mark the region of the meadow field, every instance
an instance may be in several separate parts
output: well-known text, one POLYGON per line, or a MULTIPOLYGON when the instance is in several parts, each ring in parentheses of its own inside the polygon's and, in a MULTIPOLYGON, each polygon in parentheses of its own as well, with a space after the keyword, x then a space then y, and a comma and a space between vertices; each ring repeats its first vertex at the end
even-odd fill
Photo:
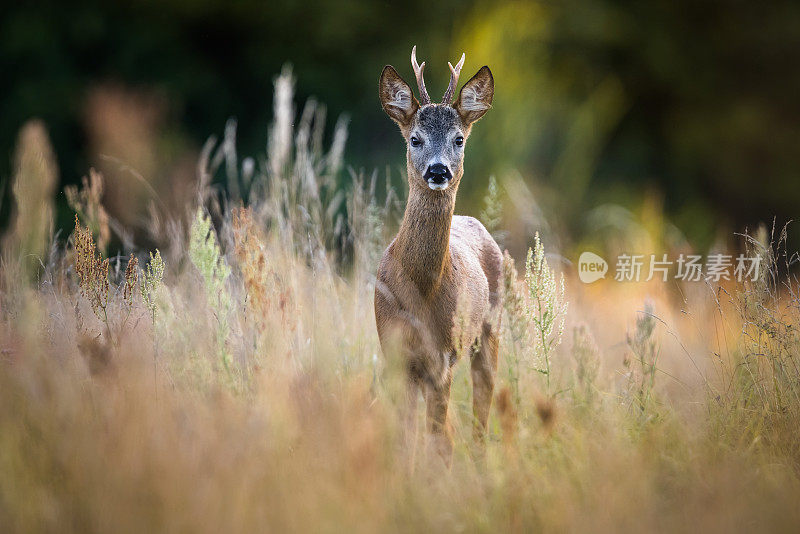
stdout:
MULTIPOLYGON (((400 366, 381 357, 373 313, 374 275, 379 257, 396 230, 406 193, 391 186, 385 173, 354 172, 342 159, 348 131, 344 121, 326 133, 323 108, 311 101, 294 113, 292 79, 287 72, 276 79, 274 113, 264 154, 238 154, 232 131, 206 144, 197 165, 197 180, 187 206, 168 206, 154 199, 137 233, 114 220, 103 207, 103 175, 89 170, 83 185, 59 192, 45 124, 30 121, 19 133, 11 189, 16 209, 3 241, 0 341, 0 532, 468 532, 605 531, 796 532, 800 527, 800 288, 784 228, 767 225, 730 238, 745 251, 763 256, 763 275, 756 280, 620 283, 611 275, 590 285, 579 282, 573 257, 544 233, 541 241, 507 220, 511 184, 477 176, 488 188, 480 219, 502 240, 521 242, 532 251, 506 255, 501 360, 485 449, 473 443, 469 363, 457 365, 449 411, 456 441, 452 467, 426 451, 422 431, 411 470, 398 423, 400 366), (63 193, 76 215, 70 234, 52 232, 54 198, 63 193), (212 177, 224 175, 224 191, 212 177)), ((644 232, 618 246, 658 252, 658 232, 644 232)), ((515 212, 536 209, 518 205, 526 196, 514 194, 515 212)))

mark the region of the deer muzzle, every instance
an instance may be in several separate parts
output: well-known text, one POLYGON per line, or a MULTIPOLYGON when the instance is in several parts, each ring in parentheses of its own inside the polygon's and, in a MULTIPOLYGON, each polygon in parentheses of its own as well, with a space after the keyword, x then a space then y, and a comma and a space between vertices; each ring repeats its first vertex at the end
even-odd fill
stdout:
POLYGON ((447 188, 452 178, 452 174, 446 165, 440 163, 436 163, 429 166, 424 176, 431 190, 443 190, 447 188))

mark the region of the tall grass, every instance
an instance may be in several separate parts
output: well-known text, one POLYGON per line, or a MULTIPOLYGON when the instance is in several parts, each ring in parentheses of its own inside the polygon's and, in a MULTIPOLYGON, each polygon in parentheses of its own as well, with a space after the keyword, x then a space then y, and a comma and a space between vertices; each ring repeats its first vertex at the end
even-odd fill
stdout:
MULTIPOLYGON (((36 278, 40 267, 46 260, 47 245, 52 236, 53 228, 53 195, 58 177, 58 170, 45 125, 40 120, 31 120, 23 126, 19 134, 14 159, 14 175, 12 189, 14 204, 11 225, 3 240, 3 260, 6 276, 17 271, 22 278, 15 281, 22 282, 36 278)), ((14 280, 6 280, 6 284, 12 285, 14 280)))
MULTIPOLYGON (((378 175, 343 174, 344 120, 326 137, 324 107, 309 101, 295 118, 291 72, 285 70, 275 82, 275 116, 265 154, 242 157, 235 149, 235 123, 229 123, 221 142, 208 142, 199 165, 197 195, 183 213, 155 213, 152 220, 174 222, 152 228, 164 245, 159 251, 141 249, 127 262, 97 249, 88 216, 68 242, 50 243, 53 254, 25 299, 7 298, 22 274, 4 264, 0 359, 0 525, 7 531, 143 532, 152 531, 547 531, 795 530, 800 523, 800 451, 798 447, 797 284, 790 271, 794 259, 762 236, 751 240, 771 265, 766 281, 714 289, 711 311, 693 319, 694 326, 717 332, 722 342, 676 350, 661 309, 621 309, 608 286, 586 291, 547 265, 543 245, 534 245, 525 281, 518 276, 514 259, 506 254, 502 357, 485 458, 476 460, 469 446, 472 428, 468 364, 457 366, 452 402, 457 454, 449 471, 436 458, 419 454, 413 475, 405 466, 394 394, 399 366, 381 359, 372 312, 373 272, 399 216, 397 192, 378 197, 378 175), (615 327, 611 315, 625 315, 635 322, 629 349, 637 358, 624 368, 618 347, 598 345, 594 334, 615 327), (665 365, 693 359, 703 379, 674 391, 665 365), (574 324, 595 305, 607 306, 603 324, 574 324), (222 175, 230 197, 212 185, 222 175), (572 303, 563 327, 566 294, 572 303), (567 327, 573 340, 559 343, 567 327)), ((22 242, 25 236, 16 229, 9 239, 22 242)), ((16 180, 38 179, 23 173, 16 180)))

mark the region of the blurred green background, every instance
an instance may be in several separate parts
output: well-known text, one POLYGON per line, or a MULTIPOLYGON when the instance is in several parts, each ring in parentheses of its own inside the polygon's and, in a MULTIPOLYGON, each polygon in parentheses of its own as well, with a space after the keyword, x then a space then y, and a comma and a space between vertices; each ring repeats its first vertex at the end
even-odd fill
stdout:
MULTIPOLYGON (((192 180, 197 152, 210 134, 221 135, 228 117, 237 117, 239 153, 257 157, 264 152, 272 109, 272 81, 287 61, 294 67, 298 106, 311 95, 327 106, 330 125, 344 112, 351 118, 345 160, 355 168, 389 170, 399 184, 405 149, 393 123, 382 114, 377 96, 377 79, 384 64, 391 63, 411 82, 409 52, 417 44, 431 94, 438 99, 448 80, 447 62, 466 52, 463 82, 485 63, 492 68, 496 83, 494 109, 476 126, 469 144, 459 211, 477 214, 491 174, 503 184, 511 205, 522 195, 529 201, 517 209, 527 231, 546 225, 546 230, 576 242, 616 217, 646 219, 649 212, 665 213, 659 224, 698 250, 710 247, 721 234, 763 221, 794 219, 800 204, 800 4, 795 1, 750 2, 697 0, 520 2, 444 1, 369 2, 365 0, 319 1, 132 0, 128 1, 28 2, 0 7, 0 177, 3 183, 2 222, 8 221, 14 145, 20 126, 33 116, 45 120, 59 162, 61 186, 79 181, 92 165, 105 172, 111 215, 132 222, 144 211, 113 192, 136 171, 164 197, 177 196, 192 180)), ((67 228, 72 218, 60 193, 58 224, 67 228)))

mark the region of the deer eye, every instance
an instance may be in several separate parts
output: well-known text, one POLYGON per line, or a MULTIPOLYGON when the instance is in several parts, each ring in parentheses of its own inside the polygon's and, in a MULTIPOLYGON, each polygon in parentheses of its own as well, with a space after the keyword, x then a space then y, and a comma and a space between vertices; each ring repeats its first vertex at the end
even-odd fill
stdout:
POLYGON ((413 147, 417 147, 422 145, 422 141, 418 138, 416 136, 412 136, 410 139, 410 143, 413 147))
POLYGON ((463 146, 464 140, 463 136, 457 136, 455 140, 455 145, 460 147, 463 146))

